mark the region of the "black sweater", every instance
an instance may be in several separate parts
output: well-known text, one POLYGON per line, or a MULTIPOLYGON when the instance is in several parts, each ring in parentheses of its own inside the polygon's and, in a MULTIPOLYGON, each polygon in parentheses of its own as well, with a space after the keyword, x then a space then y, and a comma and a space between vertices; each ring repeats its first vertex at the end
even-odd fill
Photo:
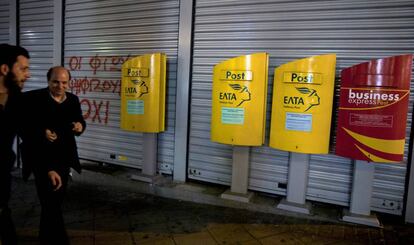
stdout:
POLYGON ((23 177, 27 178, 32 171, 46 171, 70 168, 71 167, 79 172, 81 171, 75 138, 75 134, 72 130, 73 126, 73 122, 81 122, 85 130, 86 124, 83 118, 78 97, 71 93, 66 92, 66 100, 59 104, 50 96, 48 88, 26 92, 23 95, 23 104, 24 116, 21 135, 23 140, 22 148, 23 166, 23 177), (45 133, 46 129, 53 131, 57 134, 57 140, 50 142, 46 139, 45 133))

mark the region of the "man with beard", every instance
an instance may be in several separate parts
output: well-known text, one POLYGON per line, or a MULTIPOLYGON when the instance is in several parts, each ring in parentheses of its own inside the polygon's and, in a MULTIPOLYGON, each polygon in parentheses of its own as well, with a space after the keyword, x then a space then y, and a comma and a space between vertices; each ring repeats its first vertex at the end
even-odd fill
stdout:
POLYGON ((17 244, 17 238, 15 228, 11 218, 11 212, 8 203, 10 198, 11 184, 11 171, 15 161, 16 156, 13 150, 13 142, 17 132, 18 118, 18 112, 20 95, 25 81, 30 77, 29 68, 29 55, 27 50, 21 47, 5 44, 0 44, 0 213, 0 236, 3 245, 12 245, 17 244))

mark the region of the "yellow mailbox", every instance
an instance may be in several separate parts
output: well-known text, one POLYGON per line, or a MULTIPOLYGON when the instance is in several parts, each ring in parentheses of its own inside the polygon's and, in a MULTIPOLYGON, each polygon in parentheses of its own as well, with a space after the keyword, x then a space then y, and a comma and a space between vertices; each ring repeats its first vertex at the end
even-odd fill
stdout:
POLYGON ((282 150, 302 153, 315 154, 327 154, 329 150, 329 141, 333 100, 336 54, 329 54, 327 55, 315 56, 298 60, 282 65, 275 69, 271 122, 270 141, 270 147, 282 150))
POLYGON ((257 53, 238 57, 222 62, 214 67, 213 76, 212 101, 211 134, 211 140, 217 142, 226 144, 248 146, 259 146, 264 143, 266 110, 267 81, 268 75, 268 54, 264 53, 257 53))
POLYGON ((157 133, 165 130, 165 108, 166 86, 166 55, 161 53, 149 54, 133 58, 124 63, 122 67, 121 104, 121 128, 130 131, 150 133, 157 133))

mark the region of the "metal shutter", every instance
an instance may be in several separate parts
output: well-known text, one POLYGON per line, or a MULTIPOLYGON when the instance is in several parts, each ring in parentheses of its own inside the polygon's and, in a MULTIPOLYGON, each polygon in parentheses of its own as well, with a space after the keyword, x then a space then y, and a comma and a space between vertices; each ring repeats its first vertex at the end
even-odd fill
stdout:
POLYGON ((10 4, 8 0, 1 0, 0 3, 0 43, 9 43, 10 22, 10 4))
POLYGON ((122 0, 92 1, 69 0, 65 2, 64 35, 64 62, 72 71, 71 90, 79 96, 82 103, 82 108, 88 124, 87 129, 83 136, 79 138, 79 151, 81 158, 96 161, 115 164, 137 168, 141 168, 143 155, 142 134, 124 131, 120 130, 120 67, 127 58, 154 52, 163 52, 167 54, 167 82, 166 131, 158 135, 158 163, 160 172, 172 174, 173 164, 175 106, 178 35, 179 1, 160 1, 150 0, 144 1, 122 0))
POLYGON ((47 86, 47 80, 46 75, 47 71, 53 64, 53 0, 43 1, 20 0, 19 7, 20 15, 19 30, 20 40, 19 44, 28 50, 31 58, 30 61, 30 69, 31 77, 25 84, 24 88, 26 91, 38 88, 43 88, 47 86))
MULTIPOLYGON (((214 65, 228 58, 258 52, 266 52, 270 53, 269 72, 269 88, 267 122, 267 141, 269 131, 271 100, 270 94, 272 90, 274 70, 279 65, 297 59, 320 54, 337 53, 337 77, 342 69, 372 59, 414 52, 414 5, 413 1, 346 1, 342 0, 330 1, 286 1, 260 0, 256 1, 242 0, 219 1, 215 0, 197 0, 195 10, 193 67, 190 125, 189 166, 189 178, 215 183, 230 184, 231 178, 231 147, 210 142, 211 95, 212 71, 214 65)), ((311 155, 307 199, 349 206, 353 168, 350 160, 332 154, 326 155, 311 155)), ((285 189, 281 188, 287 181, 288 153, 276 150, 265 146, 251 148, 251 155, 249 189, 278 194, 286 195, 285 189)), ((372 197, 372 209, 377 211, 398 214, 402 214, 406 164, 378 164, 375 169, 374 186, 372 197)), ((411 128, 412 97, 410 97, 410 112, 408 116, 406 154, 408 154, 408 141, 411 128)), ((333 128, 331 135, 336 135, 333 128)), ((340 83, 338 78, 337 89, 340 83)))

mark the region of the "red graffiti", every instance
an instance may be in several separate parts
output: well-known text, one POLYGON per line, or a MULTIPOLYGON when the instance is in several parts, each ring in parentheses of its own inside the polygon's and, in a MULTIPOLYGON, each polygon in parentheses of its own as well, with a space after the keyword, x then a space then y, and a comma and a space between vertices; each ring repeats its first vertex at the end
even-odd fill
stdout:
POLYGON ((82 60, 86 60, 90 62, 87 64, 92 71, 94 76, 95 75, 99 72, 103 72, 110 71, 108 72, 120 71, 123 63, 130 59, 130 54, 127 55, 129 56, 101 56, 97 54, 96 55, 91 57, 87 57, 73 56, 69 58, 69 69, 72 71, 80 71, 82 66, 82 60))
POLYGON ((83 114, 83 117, 85 120, 89 118, 91 113, 91 107, 90 103, 88 99, 82 99, 80 102, 83 114), (84 107, 85 104, 86 106, 86 112, 84 112, 85 105, 84 107))
POLYGON ((83 116, 85 120, 89 120, 94 123, 106 124, 108 123, 109 113, 109 108, 110 102, 108 101, 100 101, 92 100, 92 102, 88 99, 82 99, 80 102, 83 113, 83 116))
POLYGON ((121 69, 116 68, 120 66, 118 65, 121 64, 121 66, 124 62, 123 58, 121 57, 112 57, 111 61, 112 65, 111 67, 111 71, 121 71, 121 69))
MULTIPOLYGON (((120 95, 121 87, 121 77, 119 73, 119 79, 96 78, 98 77, 100 72, 120 72, 123 64, 130 59, 130 55, 126 56, 101 56, 97 54, 93 56, 73 56, 68 59, 68 66, 70 71, 76 71, 76 73, 84 72, 88 74, 82 77, 78 76, 79 77, 74 76, 69 83, 69 87, 71 92, 77 95, 85 95, 89 93, 111 93, 120 95), (87 76, 93 74, 91 78, 87 76)), ((92 123, 107 125, 109 118, 110 101, 104 99, 100 100, 95 97, 94 99, 82 98, 81 105, 84 119, 92 123)))
POLYGON ((71 71, 79 70, 81 69, 82 57, 78 57, 74 56, 70 58, 69 63, 69 67, 71 71))
POLYGON ((72 78, 69 84, 69 87, 72 93, 77 94, 75 95, 81 94, 85 94, 89 92, 103 92, 116 93, 120 95, 121 84, 121 80, 104 80, 97 78, 91 78, 86 77, 82 78, 72 78))
POLYGON ((96 54, 96 56, 91 58, 89 62, 89 64, 93 71, 93 74, 96 75, 96 71, 100 68, 101 64, 101 60, 96 54))

